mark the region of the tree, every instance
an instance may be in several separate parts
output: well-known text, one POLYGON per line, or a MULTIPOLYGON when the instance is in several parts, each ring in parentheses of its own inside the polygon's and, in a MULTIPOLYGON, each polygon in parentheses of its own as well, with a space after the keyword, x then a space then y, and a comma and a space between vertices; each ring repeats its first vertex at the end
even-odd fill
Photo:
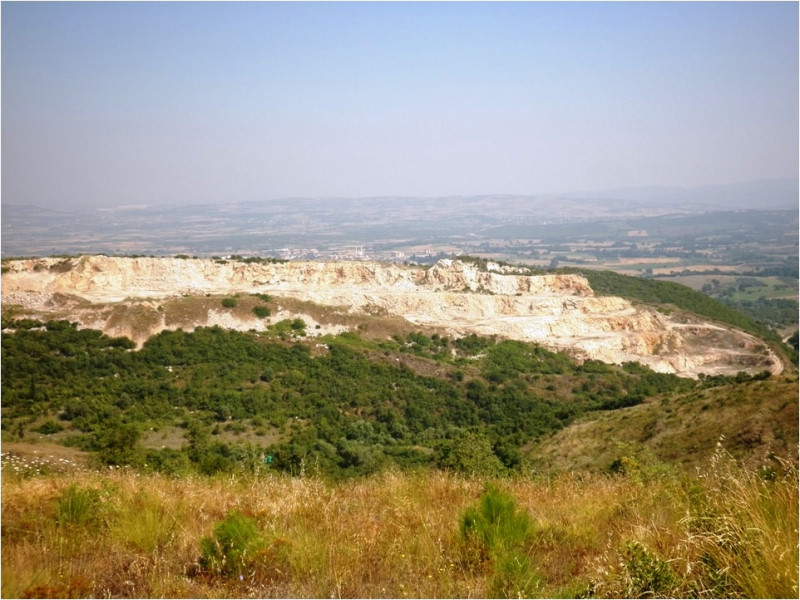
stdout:
POLYGON ((98 453, 98 457, 103 464, 121 466, 138 464, 141 456, 141 449, 138 445, 140 434, 139 430, 133 425, 124 423, 118 420, 114 420, 92 435, 92 445, 98 453))
POLYGON ((490 441, 480 433, 466 432, 455 438, 440 443, 437 449, 436 458, 437 467, 470 475, 487 476, 498 475, 503 469, 503 465, 493 451, 490 441))

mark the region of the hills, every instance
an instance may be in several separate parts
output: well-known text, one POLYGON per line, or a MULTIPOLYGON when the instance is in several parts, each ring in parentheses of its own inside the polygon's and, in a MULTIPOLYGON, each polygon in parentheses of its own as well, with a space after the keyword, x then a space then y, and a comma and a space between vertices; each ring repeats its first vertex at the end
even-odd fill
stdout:
POLYGON ((44 320, 67 317, 115 336, 131 337, 139 346, 160 330, 181 328, 188 331, 203 325, 218 325, 241 330, 267 331, 271 322, 252 313, 254 300, 229 301, 229 306, 208 296, 266 294, 308 303, 325 309, 290 311, 285 301, 275 308, 280 320, 302 318, 318 334, 344 330, 341 316, 393 316, 415 326, 422 326, 452 337, 473 334, 537 342, 552 350, 568 350, 574 358, 619 363, 636 360, 658 371, 685 375, 754 373, 767 369, 777 374, 783 369, 781 358, 768 346, 750 334, 693 316, 686 311, 659 310, 607 293, 598 297, 585 277, 577 274, 542 273, 527 267, 443 259, 431 268, 364 262, 290 262, 208 259, 85 256, 4 262, 3 304, 44 320))
POLYGON ((446 597, 684 597, 786 597, 797 589, 797 372, 778 341, 758 324, 703 294, 673 283, 597 271, 548 271, 478 259, 442 260, 430 267, 367 262, 285 261, 244 256, 212 259, 94 256, 3 260, 2 289, 3 595, 11 597, 446 597), (599 339, 617 344, 616 365, 591 357, 599 339), (648 364, 695 377, 653 371, 648 364), (660 348, 642 343, 649 339, 665 341, 660 348), (571 335, 567 345, 554 332, 571 335))
MULTIPOLYGON (((779 340, 759 338, 766 331, 703 294, 678 285, 592 271, 586 276, 476 260, 443 260, 431 267, 366 262, 120 257, 95 256, 3 261, 3 421, 6 431, 53 433, 106 455, 106 461, 134 461, 186 467, 185 458, 213 472, 254 452, 273 452, 281 469, 298 469, 303 455, 314 456, 327 474, 364 473, 388 463, 448 463, 445 439, 466 447, 479 443, 464 435, 476 432, 494 444, 485 456, 490 464, 518 465, 524 447, 570 425, 579 417, 632 406, 649 413, 647 428, 679 430, 666 416, 652 413, 649 402, 659 395, 762 380, 795 370, 779 340), (139 450, 105 446, 109 436, 145 443, 139 450), (164 445, 156 452, 144 426, 163 431, 164 445), (211 428, 227 442, 207 445, 211 428), (206 440, 203 452, 191 458, 198 438, 206 440)), ((693 431, 687 437, 705 445, 709 435, 693 431)), ((630 434, 637 439, 650 439, 643 430, 630 434)), ((758 433, 767 445, 776 442, 762 431, 758 433)), ((786 398, 789 383, 775 397, 786 398)), ((578 454, 604 454, 595 448, 578 454)), ((541 460, 548 452, 531 452, 541 460)))

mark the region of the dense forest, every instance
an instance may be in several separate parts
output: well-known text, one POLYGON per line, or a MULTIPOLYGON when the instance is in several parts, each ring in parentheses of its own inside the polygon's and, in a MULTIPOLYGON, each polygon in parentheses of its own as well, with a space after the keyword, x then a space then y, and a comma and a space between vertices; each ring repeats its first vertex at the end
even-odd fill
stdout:
POLYGON ((414 332, 382 341, 369 341, 353 333, 304 341, 302 322, 290 321, 265 333, 242 333, 215 327, 161 332, 135 351, 131 340, 109 337, 64 321, 39 322, 31 319, 4 321, 2 340, 3 439, 18 439, 34 434, 89 451, 103 464, 132 466, 169 473, 205 473, 266 467, 288 473, 312 472, 334 479, 373 473, 393 465, 399 468, 431 467, 469 473, 496 474, 516 470, 525 459, 521 449, 529 443, 558 430, 584 414, 634 405, 656 395, 730 382, 736 378, 707 377, 697 381, 651 371, 635 362, 617 366, 592 361, 576 364, 566 354, 552 352, 533 344, 471 335, 458 339, 414 332), (158 443, 160 434, 174 443, 158 443))

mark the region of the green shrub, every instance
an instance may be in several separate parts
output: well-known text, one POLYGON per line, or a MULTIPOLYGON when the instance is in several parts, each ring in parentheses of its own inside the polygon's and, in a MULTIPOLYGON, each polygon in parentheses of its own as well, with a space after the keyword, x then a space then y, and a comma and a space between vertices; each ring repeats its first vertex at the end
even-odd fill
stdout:
POLYGON ((269 331, 282 339, 287 339, 293 337, 302 337, 306 335, 306 324, 302 319, 298 318, 293 320, 285 319, 267 327, 269 331))
POLYGON ((460 524, 460 534, 466 542, 483 548, 485 554, 514 549, 524 542, 531 529, 531 522, 527 513, 517 510, 515 501, 512 497, 491 485, 488 485, 477 506, 470 507, 463 514, 460 524))
POLYGON ((100 495, 98 490, 89 488, 85 490, 72 483, 58 498, 56 502, 56 520, 59 525, 87 527, 99 524, 100 495))
POLYGON ((670 475, 671 471, 670 465, 659 460, 651 449, 641 444, 630 442, 616 442, 617 448, 620 455, 609 465, 608 470, 611 473, 624 476, 639 485, 649 485, 670 475))
POLYGON ((254 519, 242 515, 237 510, 229 514, 224 520, 216 524, 212 536, 202 537, 201 542, 201 551, 200 566, 215 574, 230 577, 242 576, 252 567, 255 556, 264 545, 264 541, 259 534, 257 525, 254 519))
POLYGON ((677 586, 678 580, 670 568, 668 563, 655 556, 640 543, 636 541, 632 541, 625 544, 619 554, 626 571, 627 597, 632 598, 655 597, 673 597, 677 586))
POLYGON ((459 528, 464 562, 471 568, 491 571, 490 597, 518 597, 531 596, 543 582, 535 571, 527 555, 527 547, 532 528, 532 523, 527 513, 517 509, 514 499, 492 485, 488 485, 477 506, 470 507, 463 513, 459 528))
POLYGON ((221 303, 223 307, 228 308, 234 308, 237 306, 238 302, 236 298, 232 297, 229 297, 222 299, 221 303))
POLYGON ((111 419, 106 423, 97 426, 90 437, 91 449, 96 451, 96 456, 100 463, 105 465, 128 466, 141 464, 142 449, 138 444, 141 434, 138 428, 133 423, 123 423, 116 419, 111 419))
POLYGON ((252 311, 255 316, 259 318, 265 318, 270 316, 271 312, 269 308, 261 305, 253 307, 252 311))
POLYGON ((64 430, 62 426, 52 419, 48 419, 33 431, 46 435, 48 435, 60 432, 64 430))

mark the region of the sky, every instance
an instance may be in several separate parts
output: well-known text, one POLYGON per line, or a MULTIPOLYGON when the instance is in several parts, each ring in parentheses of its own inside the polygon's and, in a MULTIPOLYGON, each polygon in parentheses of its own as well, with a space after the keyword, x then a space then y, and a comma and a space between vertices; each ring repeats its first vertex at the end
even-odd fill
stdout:
POLYGON ((64 209, 143 205, 238 202, 291 197, 440 196, 490 194, 536 194, 649 186, 699 186, 777 177, 798 177, 798 2, 767 2, 553 2, 242 2, 2 2, 1 179, 2 202, 64 209))

